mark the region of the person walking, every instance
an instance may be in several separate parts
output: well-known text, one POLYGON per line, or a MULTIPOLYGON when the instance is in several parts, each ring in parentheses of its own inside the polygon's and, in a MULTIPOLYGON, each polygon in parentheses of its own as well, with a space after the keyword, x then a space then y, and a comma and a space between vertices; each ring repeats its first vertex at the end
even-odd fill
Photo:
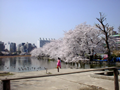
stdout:
POLYGON ((59 68, 61 68, 61 61, 59 57, 58 56, 57 67, 58 72, 59 72, 59 68))

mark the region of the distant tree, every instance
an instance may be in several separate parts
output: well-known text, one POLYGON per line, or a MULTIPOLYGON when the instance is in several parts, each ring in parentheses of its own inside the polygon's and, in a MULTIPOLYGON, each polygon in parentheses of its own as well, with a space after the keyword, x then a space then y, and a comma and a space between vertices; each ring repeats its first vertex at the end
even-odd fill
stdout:
POLYGON ((115 31, 113 31, 114 29, 114 27, 109 27, 110 31, 110 35, 115 35, 115 31))
POLYGON ((119 25, 118 29, 119 35, 120 33, 120 27, 119 25))
POLYGON ((103 36, 102 38, 104 41, 106 45, 108 57, 109 62, 111 58, 110 59, 111 55, 111 51, 110 48, 109 39, 111 34, 111 30, 113 30, 113 28, 112 28, 107 24, 109 23, 104 24, 104 22, 106 19, 104 15, 104 13, 103 15, 100 11, 100 18, 96 18, 99 22, 101 24, 96 24, 96 26, 101 32, 103 36))

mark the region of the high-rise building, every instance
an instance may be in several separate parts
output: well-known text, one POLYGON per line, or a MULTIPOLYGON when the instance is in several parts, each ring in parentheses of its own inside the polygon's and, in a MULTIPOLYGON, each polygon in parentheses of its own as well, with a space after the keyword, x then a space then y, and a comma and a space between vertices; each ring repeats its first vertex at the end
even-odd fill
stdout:
POLYGON ((4 42, 0 41, 0 51, 3 51, 5 48, 4 42))
POLYGON ((20 51, 21 44, 18 44, 17 49, 17 51, 20 51))
POLYGON ((21 53, 22 52, 25 52, 25 47, 22 45, 20 48, 21 53))
POLYGON ((28 42, 24 45, 25 49, 25 52, 29 52, 34 48, 31 43, 28 43, 28 42))
POLYGON ((11 41, 10 46, 10 51, 12 52, 16 52, 16 43, 12 43, 11 41))
POLYGON ((9 42, 7 43, 6 44, 6 49, 11 52, 16 52, 16 43, 10 42, 12 43, 9 42))
POLYGON ((50 43, 52 41, 56 39, 46 39, 48 38, 44 39, 45 38, 41 39, 41 37, 37 42, 37 46, 38 48, 43 47, 46 43, 50 43))
POLYGON ((33 44, 26 42, 28 43, 22 43, 17 46, 17 51, 24 52, 28 53, 35 48, 36 48, 35 44, 31 45, 33 44))

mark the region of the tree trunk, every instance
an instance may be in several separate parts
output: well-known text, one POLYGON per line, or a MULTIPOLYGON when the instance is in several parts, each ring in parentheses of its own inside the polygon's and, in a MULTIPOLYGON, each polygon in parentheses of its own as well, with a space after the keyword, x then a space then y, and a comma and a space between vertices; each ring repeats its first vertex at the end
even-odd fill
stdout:
POLYGON ((111 59, 111 53, 108 41, 108 38, 106 34, 106 42, 107 48, 108 60, 109 62, 111 59))

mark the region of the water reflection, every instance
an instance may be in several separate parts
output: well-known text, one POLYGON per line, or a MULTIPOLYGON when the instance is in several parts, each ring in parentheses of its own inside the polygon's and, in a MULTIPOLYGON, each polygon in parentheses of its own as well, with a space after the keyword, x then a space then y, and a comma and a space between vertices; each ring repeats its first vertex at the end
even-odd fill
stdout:
MULTIPOLYGON (((56 65, 57 61, 53 60, 55 61, 47 60, 38 60, 37 58, 25 57, 15 57, 13 58, 0 58, 0 71, 16 72, 25 72, 34 71, 45 70, 45 68, 51 69, 55 69, 56 67, 56 65)), ((84 64, 76 63, 66 64, 62 62, 61 64, 62 68, 79 68, 77 69, 81 68, 85 69, 88 68, 86 69, 91 68, 99 68, 106 67, 105 65, 101 64, 86 64, 82 63, 84 64)))
MULTIPOLYGON (((0 58, 0 71, 16 72, 24 72, 35 71, 44 70, 46 68, 51 69, 55 69, 56 67, 56 65, 57 61, 43 60, 38 60, 37 58, 25 57, 15 57, 13 58, 0 58)), ((63 68, 67 68, 71 66, 69 64, 61 63, 62 67, 63 68)))

